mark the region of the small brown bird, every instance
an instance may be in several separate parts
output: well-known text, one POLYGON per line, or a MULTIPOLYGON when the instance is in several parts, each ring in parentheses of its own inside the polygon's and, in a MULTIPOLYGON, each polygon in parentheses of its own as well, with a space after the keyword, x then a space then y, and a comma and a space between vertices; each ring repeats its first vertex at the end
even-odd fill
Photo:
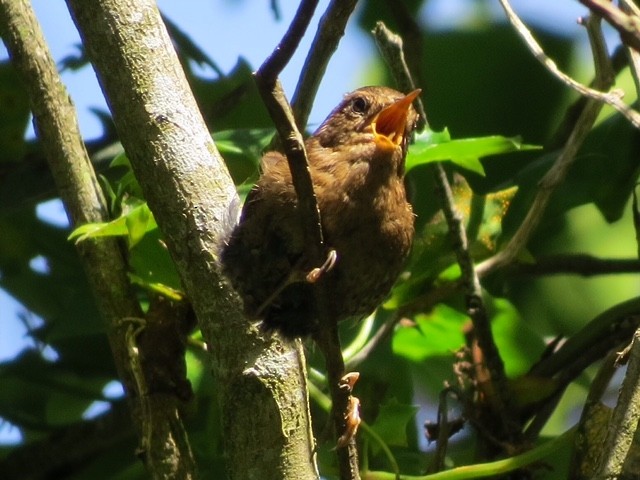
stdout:
POLYGON ((349 93, 312 136, 305 142, 314 189, 319 207, 326 246, 337 253, 335 264, 321 275, 317 283, 309 281, 307 274, 319 265, 312 264, 305 248, 303 225, 297 206, 297 198, 286 158, 280 152, 269 152, 263 157, 261 177, 247 198, 238 225, 223 248, 221 258, 225 272, 243 299, 247 315, 262 319, 265 329, 277 329, 286 337, 300 337, 313 333, 319 323, 314 290, 321 282, 328 298, 329 315, 338 320, 351 317, 361 318, 373 311, 388 293, 397 278, 410 251, 414 229, 414 216, 407 200, 403 180, 408 139, 415 126, 417 116, 411 105, 421 90, 404 95, 390 88, 370 86, 349 93))

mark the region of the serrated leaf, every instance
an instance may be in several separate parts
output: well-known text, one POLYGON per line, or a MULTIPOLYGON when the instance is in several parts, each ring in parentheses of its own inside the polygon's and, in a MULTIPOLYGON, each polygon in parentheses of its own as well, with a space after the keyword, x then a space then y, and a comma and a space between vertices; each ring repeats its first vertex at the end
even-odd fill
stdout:
POLYGON ((482 157, 516 151, 536 149, 542 148, 537 146, 522 144, 518 137, 491 136, 452 140, 447 130, 445 129, 441 132, 426 131, 416 136, 415 142, 409 149, 406 160, 406 170, 409 171, 418 166, 437 161, 449 160, 461 167, 484 176, 484 169, 480 161, 482 157))

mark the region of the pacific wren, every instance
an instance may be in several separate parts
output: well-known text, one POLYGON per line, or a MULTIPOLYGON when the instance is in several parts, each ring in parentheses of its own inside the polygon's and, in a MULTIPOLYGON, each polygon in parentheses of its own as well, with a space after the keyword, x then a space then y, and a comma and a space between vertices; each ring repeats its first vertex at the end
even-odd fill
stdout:
POLYGON ((410 251, 414 229, 414 216, 404 188, 404 164, 409 137, 414 128, 417 116, 411 105, 420 90, 404 95, 390 88, 370 86, 358 89, 346 95, 313 135, 305 141, 311 175, 320 213, 325 244, 337 253, 336 264, 315 283, 305 280, 305 274, 319 266, 311 263, 304 242, 304 233, 288 163, 280 152, 267 152, 262 159, 262 174, 246 200, 239 223, 222 249, 221 259, 225 273, 243 298, 246 314, 263 320, 265 329, 276 329, 289 338, 311 335, 318 326, 318 314, 314 290, 321 282, 327 299, 328 314, 337 320, 353 317, 360 318, 372 312, 386 296, 397 278, 410 251))

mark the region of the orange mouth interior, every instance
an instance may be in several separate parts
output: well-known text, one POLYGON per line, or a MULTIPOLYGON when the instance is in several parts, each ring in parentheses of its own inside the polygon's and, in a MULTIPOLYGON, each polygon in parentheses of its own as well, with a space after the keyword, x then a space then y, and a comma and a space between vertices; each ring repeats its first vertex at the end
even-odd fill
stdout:
POLYGON ((376 142, 379 146, 394 149, 401 144, 403 140, 407 122, 407 114, 410 107, 415 98, 421 93, 421 89, 416 89, 382 110, 373 120, 371 125, 374 133, 376 142))

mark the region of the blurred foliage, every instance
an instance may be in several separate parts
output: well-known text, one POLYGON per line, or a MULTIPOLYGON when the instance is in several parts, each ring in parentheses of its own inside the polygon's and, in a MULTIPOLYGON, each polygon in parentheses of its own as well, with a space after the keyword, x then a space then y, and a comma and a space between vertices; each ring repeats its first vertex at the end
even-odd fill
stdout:
MULTIPOLYGON (((418 32, 421 48, 409 53, 409 60, 418 62, 428 118, 438 140, 424 136, 410 150, 407 181, 418 221, 414 250, 406 272, 371 323, 375 331, 397 314, 403 318, 389 338, 381 343, 357 368, 362 374, 354 392, 362 401, 361 415, 370 427, 359 432, 363 456, 372 470, 393 471, 385 447, 405 474, 424 474, 433 456, 421 424, 436 420, 439 395, 445 384, 456 385, 463 380, 455 369, 467 340, 469 321, 459 289, 445 289, 459 280, 460 272, 437 201, 431 171, 420 164, 449 158, 446 167, 467 231, 476 263, 499 251, 525 219, 541 178, 560 152, 549 145, 573 95, 542 68, 507 25, 485 16, 485 2, 476 2, 475 22, 460 28, 418 32), (544 150, 526 149, 526 145, 548 146, 544 150), (430 156, 433 146, 446 149, 430 156)), ((0 365, 0 417, 21 431, 22 443, 0 447, 0 470, 25 446, 57 441, 84 425, 86 437, 77 442, 95 442, 97 419, 108 419, 118 403, 103 388, 116 378, 104 330, 74 248, 81 235, 120 235, 143 307, 155 295, 180 296, 180 280, 106 116, 104 136, 89 145, 114 217, 107 225, 82 227, 69 242, 70 228, 51 225, 37 215, 38 203, 56 196, 38 143, 23 140, 29 115, 27 98, 9 63, 2 63, 0 73, 0 287, 23 305, 19 320, 4 315, 3 322, 24 322, 33 346, 0 365), (114 406, 94 419, 97 401, 112 402, 114 406)), ((517 276, 513 271, 499 271, 484 282, 493 331, 519 406, 534 409, 555 387, 555 378, 527 374, 548 356, 549 339, 561 335, 585 336, 585 326, 603 311, 637 295, 637 275, 618 275, 588 279, 568 275, 557 278, 517 276)), ((610 114, 591 132, 567 178, 553 196, 541 224, 527 246, 523 261, 558 253, 588 253, 595 256, 635 257, 637 249, 628 202, 639 173, 640 134, 618 115, 610 114)), ((260 154, 272 136, 271 123, 250 75, 253 67, 240 57, 231 72, 224 72, 189 37, 188 27, 170 23, 169 30, 206 121, 240 191, 245 193, 257 177, 260 154), (195 65, 206 65, 219 74, 212 79, 197 75, 195 65)), ((214 382, 207 370, 197 331, 187 355, 189 378, 196 392, 185 419, 202 478, 223 478, 224 459, 214 382)), ((136 439, 125 421, 111 444, 65 466, 56 479, 145 478, 144 470, 134 454, 136 439)), ((416 33, 407 22, 428 2, 407 0, 394 9, 387 0, 367 0, 358 11, 357 25, 367 33, 379 19, 403 34, 416 33)), ((556 437, 577 420, 593 371, 587 370, 572 383, 543 431, 547 438, 556 437)), ((576 50, 575 39, 543 31, 540 35, 546 50, 562 68, 570 71, 576 50)), ((319 438, 319 466, 327 479, 335 474, 335 456, 322 436, 328 413, 312 398, 313 425, 319 438)), ((453 438, 446 466, 472 463, 477 444, 470 424, 453 438)), ((545 460, 554 470, 540 472, 546 478, 564 478, 570 457, 566 444, 545 460)), ((381 59, 373 57, 362 83, 375 79, 394 85, 381 59)), ((344 344, 349 345, 370 323, 341 325, 344 344)), ((81 46, 62 62, 67 69, 88 68, 81 46)), ((309 366, 322 372, 323 361, 312 347, 309 351, 309 366)), ((463 415, 463 406, 452 403, 450 415, 463 415)), ((272 1, 274 17, 286 6, 272 1)))

